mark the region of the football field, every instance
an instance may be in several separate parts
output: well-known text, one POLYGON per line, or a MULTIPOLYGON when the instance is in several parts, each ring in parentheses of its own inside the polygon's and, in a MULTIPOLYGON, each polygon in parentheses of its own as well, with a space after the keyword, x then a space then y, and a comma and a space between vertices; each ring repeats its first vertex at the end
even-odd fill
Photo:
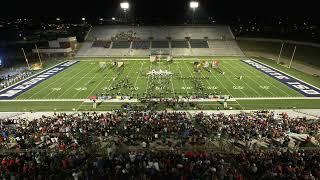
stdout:
POLYGON ((99 61, 82 61, 74 65, 70 68, 56 75, 17 97, 17 99, 87 99, 91 96, 104 94, 109 95, 114 95, 138 97, 142 97, 149 93, 155 97, 160 96, 170 97, 185 96, 183 97, 203 94, 214 95, 229 95, 234 98, 277 97, 301 97, 302 95, 292 89, 244 63, 238 60, 223 60, 220 64, 220 68, 224 74, 216 70, 195 72, 193 64, 193 61, 179 61, 171 62, 161 61, 156 63, 152 63, 146 60, 136 61, 124 61, 124 67, 118 68, 111 65, 111 61, 107 62, 107 68, 101 69, 99 65, 99 61), (167 70, 173 74, 167 77, 153 78, 146 74, 154 70, 167 70), (242 79, 238 78, 242 75, 242 79), (199 89, 203 90, 200 93, 199 89))
MULTIPOLYGON (((171 62, 164 60, 152 63, 147 58, 135 59, 93 59, 81 59, 78 61, 70 61, 62 62, 53 69, 45 70, 10 89, 6 92, 19 92, 10 98, 0 100, 0 111, 23 111, 36 110, 40 111, 53 110, 93 110, 89 98, 93 96, 115 97, 120 96, 129 96, 134 99, 155 98, 201 97, 208 97, 211 95, 228 95, 234 100, 227 104, 235 109, 245 109, 296 108, 316 108, 320 105, 320 101, 319 97, 308 97, 300 91, 252 66, 244 60, 233 58, 224 58, 220 59, 219 69, 209 68, 203 68, 197 73, 194 63, 200 59, 195 58, 183 59, 178 59, 171 62), (120 68, 113 62, 123 62, 124 64, 120 68), (66 64, 70 64, 58 71, 58 69, 66 64), (101 69, 101 63, 107 66, 101 69), (156 72, 161 74, 149 75, 156 72), (33 83, 36 78, 39 82, 33 83), (58 67, 57 72, 53 72, 58 67)), ((223 106, 220 102, 201 100, 198 101, 198 108, 203 109, 216 109, 223 106)), ((95 110, 110 110, 121 107, 124 102, 119 101, 111 102, 104 102, 95 110)), ((289 75, 286 69, 281 69, 283 73, 293 78, 295 77, 289 75)), ((9 94, 2 90, 0 95, 9 94)), ((294 85, 297 87, 305 87, 301 85, 294 85)))

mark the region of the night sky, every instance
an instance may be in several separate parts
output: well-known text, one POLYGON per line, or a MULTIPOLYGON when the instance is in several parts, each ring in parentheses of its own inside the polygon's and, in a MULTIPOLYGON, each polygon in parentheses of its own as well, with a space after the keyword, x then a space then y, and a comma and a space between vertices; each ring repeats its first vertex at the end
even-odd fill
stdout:
MULTIPOLYGON (((246 1, 231 1, 222 0, 218 1, 214 0, 200 0, 200 7, 197 12, 198 18, 214 17, 223 22, 236 17, 259 16, 257 17, 287 16, 295 18, 312 18, 314 22, 320 20, 318 17, 317 10, 318 6, 314 2, 304 1, 306 2, 296 1, 284 2, 280 0, 276 1, 266 0, 258 0, 250 2, 246 1)), ((82 17, 82 16, 94 18, 101 17, 110 17, 118 15, 120 13, 119 0, 90 0, 86 1, 64 0, 47 0, 39 1, 35 0, 31 1, 13 0, 9 1, 3 0, 7 2, 1 5, 1 9, 0 16, 4 18, 9 17, 22 17, 20 16, 37 18, 50 17, 82 17)), ((131 4, 130 13, 131 17, 139 18, 146 22, 159 21, 159 22, 176 23, 182 23, 186 17, 190 16, 191 12, 188 6, 189 1, 183 0, 128 0, 131 4)))

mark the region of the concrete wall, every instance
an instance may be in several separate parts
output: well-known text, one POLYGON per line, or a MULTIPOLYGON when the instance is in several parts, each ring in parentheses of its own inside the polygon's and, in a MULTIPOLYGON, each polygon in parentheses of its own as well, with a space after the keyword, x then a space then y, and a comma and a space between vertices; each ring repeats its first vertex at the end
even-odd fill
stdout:
POLYGON ((185 39, 185 37, 190 37, 193 39, 203 39, 206 37, 209 39, 221 39, 221 37, 224 37, 228 40, 234 40, 234 37, 228 26, 217 25, 215 26, 94 26, 91 30, 89 34, 88 32, 87 40, 92 41, 97 39, 102 40, 109 40, 116 35, 121 32, 126 32, 131 31, 136 34, 134 36, 141 39, 146 40, 150 37, 152 37, 155 39, 165 39, 170 36, 173 39, 185 39))
POLYGON ((320 44, 315 43, 305 42, 289 40, 276 39, 266 38, 249 38, 243 37, 239 37, 235 39, 238 40, 252 41, 269 42, 276 42, 280 43, 282 42, 292 44, 302 45, 316 47, 320 47, 320 44))

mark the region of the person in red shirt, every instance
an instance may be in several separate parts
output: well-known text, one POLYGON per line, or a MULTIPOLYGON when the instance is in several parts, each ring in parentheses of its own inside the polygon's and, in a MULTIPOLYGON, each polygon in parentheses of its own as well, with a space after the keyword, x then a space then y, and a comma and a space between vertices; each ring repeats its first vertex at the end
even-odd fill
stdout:
POLYGON ((68 169, 69 167, 69 161, 66 159, 62 160, 61 161, 63 169, 68 169))
POLYGON ((11 167, 15 165, 15 160, 13 159, 9 159, 9 166, 11 166, 11 167))
POLYGON ((3 167, 7 167, 8 163, 8 161, 6 157, 2 159, 1 164, 3 167))

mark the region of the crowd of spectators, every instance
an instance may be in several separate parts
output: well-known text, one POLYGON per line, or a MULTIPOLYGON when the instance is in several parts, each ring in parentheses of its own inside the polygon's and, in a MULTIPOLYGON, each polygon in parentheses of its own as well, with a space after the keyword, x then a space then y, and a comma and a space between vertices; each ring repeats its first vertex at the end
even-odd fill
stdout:
MULTIPOLYGON (((270 141, 275 140, 282 143, 284 146, 288 146, 290 139, 288 135, 291 134, 304 134, 309 136, 308 140, 310 140, 310 137, 319 133, 320 127, 320 122, 316 119, 307 119, 304 117, 296 117, 294 118, 290 117, 285 113, 281 114, 280 117, 275 117, 276 115, 271 112, 255 112, 249 114, 245 113, 225 115, 223 114, 214 114, 206 115, 202 113, 195 115, 195 119, 197 123, 201 125, 205 134, 212 134, 213 131, 216 136, 226 135, 231 138, 235 141, 241 141, 246 142, 254 140, 258 140, 261 142, 265 142, 271 145, 275 145, 270 141)), ((298 141, 293 143, 299 143, 298 141)))
POLYGON ((16 74, 9 74, 1 75, 0 78, 0 89, 6 88, 7 87, 11 85, 28 77, 32 75, 33 73, 31 71, 25 70, 24 71, 15 73, 16 74))
POLYGON ((153 179, 275 179, 315 179, 320 178, 320 153, 315 149, 310 150, 290 149, 287 143, 275 148, 269 149, 242 147, 236 152, 223 152, 204 148, 211 138, 218 139, 222 138, 239 143, 253 140, 264 141, 272 144, 271 140, 282 138, 290 141, 289 133, 305 134, 309 137, 304 141, 310 141, 310 137, 317 134, 320 126, 317 119, 295 118, 290 117, 285 114, 277 115, 271 112, 261 112, 230 114, 206 114, 202 113, 192 114, 184 112, 134 112, 117 111, 110 113, 78 113, 70 114, 60 113, 35 119, 25 118, 1 119, 0 150, 0 174, 3 179, 153 179))

